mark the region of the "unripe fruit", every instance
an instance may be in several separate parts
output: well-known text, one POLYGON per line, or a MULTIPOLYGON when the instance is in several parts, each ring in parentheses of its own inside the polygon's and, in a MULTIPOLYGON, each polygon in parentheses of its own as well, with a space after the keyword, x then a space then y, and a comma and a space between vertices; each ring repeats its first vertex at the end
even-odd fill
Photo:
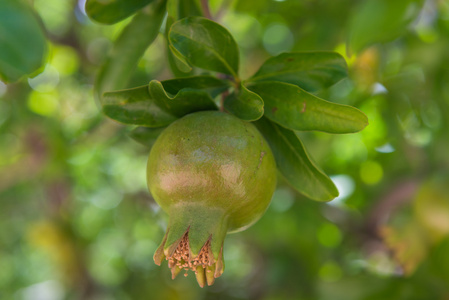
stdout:
POLYGON ((166 128, 158 138, 150 153, 147 168, 147 181, 149 189, 155 200, 169 216, 169 223, 164 239, 154 255, 155 264, 160 265, 166 257, 174 279, 181 270, 194 270, 199 286, 210 285, 223 273, 223 242, 227 233, 241 231, 252 225, 263 215, 269 204, 276 185, 276 165, 271 151, 266 141, 254 126, 231 115, 216 111, 209 111, 190 114, 176 121, 166 128))

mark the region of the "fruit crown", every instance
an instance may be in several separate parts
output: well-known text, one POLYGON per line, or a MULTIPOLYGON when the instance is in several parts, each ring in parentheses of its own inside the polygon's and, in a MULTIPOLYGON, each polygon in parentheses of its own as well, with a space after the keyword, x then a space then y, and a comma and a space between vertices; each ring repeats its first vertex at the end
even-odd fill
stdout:
POLYGON ((212 209, 195 205, 195 207, 183 205, 179 205, 170 210, 170 215, 169 226, 162 242, 154 254, 154 260, 157 265, 160 265, 164 259, 168 261, 168 266, 171 270, 173 280, 184 269, 186 272, 184 276, 188 275, 187 271, 192 270, 195 274, 196 278, 200 287, 204 287, 206 283, 211 286, 217 277, 221 276, 224 270, 223 251, 223 244, 227 229, 227 219, 223 210, 212 209), (198 219, 198 215, 204 216, 198 219))

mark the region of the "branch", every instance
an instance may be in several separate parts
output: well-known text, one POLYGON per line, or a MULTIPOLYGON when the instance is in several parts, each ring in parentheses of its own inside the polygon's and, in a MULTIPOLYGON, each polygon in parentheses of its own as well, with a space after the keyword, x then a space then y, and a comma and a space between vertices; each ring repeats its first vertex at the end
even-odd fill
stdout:
POLYGON ((209 5, 208 0, 201 0, 201 5, 204 16, 205 17, 211 20, 213 20, 210 9, 209 5))
POLYGON ((419 180, 415 179, 411 179, 398 184, 385 194, 378 202, 378 203, 371 212, 366 224, 368 230, 375 233, 381 225, 387 222, 391 214, 403 205, 412 200, 413 196, 415 193, 419 185, 419 180))

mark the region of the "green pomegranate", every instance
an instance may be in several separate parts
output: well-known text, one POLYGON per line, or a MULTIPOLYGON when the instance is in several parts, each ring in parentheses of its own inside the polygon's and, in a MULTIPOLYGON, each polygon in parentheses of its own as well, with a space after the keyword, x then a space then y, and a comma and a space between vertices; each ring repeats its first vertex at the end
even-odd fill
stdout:
POLYGON ((276 185, 276 167, 272 153, 266 141, 254 126, 229 114, 216 111, 191 113, 176 121, 166 128, 158 138, 150 153, 147 168, 147 181, 149 189, 155 200, 169 216, 168 228, 161 244, 154 254, 155 263, 160 266, 165 257, 174 278, 183 270, 193 270, 201 287, 213 284, 214 280, 222 274, 224 269, 223 256, 223 243, 227 233, 242 231, 252 225, 263 215, 269 204, 276 185))

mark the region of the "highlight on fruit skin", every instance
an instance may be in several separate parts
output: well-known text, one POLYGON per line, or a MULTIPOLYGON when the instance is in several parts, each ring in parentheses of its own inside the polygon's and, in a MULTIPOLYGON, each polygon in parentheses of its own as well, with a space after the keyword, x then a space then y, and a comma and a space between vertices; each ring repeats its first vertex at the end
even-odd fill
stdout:
POLYGON ((182 270, 194 272, 199 285, 203 287, 207 284, 212 285, 217 277, 221 276, 224 270, 223 245, 226 234, 244 230, 256 222, 265 212, 269 204, 276 185, 276 165, 271 151, 267 143, 257 129, 251 124, 226 113, 214 111, 192 113, 174 122, 163 131, 151 149, 147 166, 147 179, 148 187, 155 200, 169 216, 168 227, 162 242, 154 254, 154 261, 159 266, 166 259, 174 279, 182 270))

